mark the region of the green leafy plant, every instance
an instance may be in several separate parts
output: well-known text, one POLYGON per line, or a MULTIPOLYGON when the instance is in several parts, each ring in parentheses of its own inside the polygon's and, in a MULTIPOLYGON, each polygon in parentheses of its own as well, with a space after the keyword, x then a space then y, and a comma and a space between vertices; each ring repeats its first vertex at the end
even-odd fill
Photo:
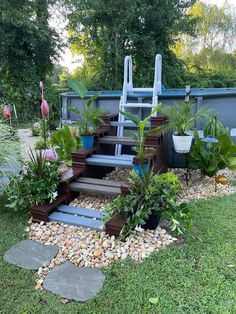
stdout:
POLYGON ((171 131, 176 135, 180 136, 184 136, 188 135, 188 131, 193 130, 197 121, 201 121, 208 120, 211 116, 213 114, 212 110, 204 106, 200 107, 197 111, 194 102, 177 102, 173 106, 167 105, 169 106, 162 107, 161 112, 168 118, 168 122, 164 129, 171 131))
POLYGON ((212 117, 206 124, 203 129, 204 137, 216 137, 216 139, 219 135, 228 134, 229 134, 229 129, 224 127, 222 123, 216 118, 218 117, 212 117))
POLYGON ((136 141, 137 145, 138 146, 131 148, 138 154, 138 158, 140 165, 144 164, 145 160, 145 155, 153 151, 154 150, 149 147, 145 147, 145 142, 147 138, 151 133, 157 132, 161 129, 159 128, 160 127, 147 130, 145 130, 145 128, 147 124, 155 113, 160 110, 161 106, 162 105, 157 105, 151 112, 149 116, 142 120, 136 115, 133 114, 129 112, 124 112, 120 110, 119 112, 126 117, 126 119, 130 120, 134 123, 137 128, 137 131, 129 132, 129 135, 136 141))
POLYGON ((32 134, 32 136, 39 136, 41 133, 40 123, 39 122, 35 122, 32 126, 31 128, 32 134))
POLYGON ((102 118, 101 120, 102 112, 99 108, 92 106, 93 102, 98 98, 99 93, 97 93, 91 97, 85 102, 84 98, 85 98, 88 92, 87 89, 83 83, 78 81, 73 80, 69 80, 68 83, 69 87, 73 89, 75 92, 79 94, 82 100, 83 108, 82 112, 76 108, 71 108, 70 110, 75 113, 79 115, 80 115, 80 122, 78 122, 79 127, 81 136, 82 135, 92 135, 99 125, 99 124, 103 123, 102 118))
POLYGON ((133 170, 130 175, 130 181, 131 185, 130 192, 127 196, 119 196, 111 203, 107 205, 105 219, 106 223, 114 216, 121 213, 126 213, 127 217, 126 222, 121 233, 122 238, 129 234, 134 227, 140 225, 144 225, 149 216, 152 214, 162 215, 170 220, 172 230, 178 234, 183 233, 187 228, 191 226, 191 216, 188 208, 186 204, 177 205, 177 197, 180 191, 180 184, 177 176, 172 173, 167 173, 159 175, 156 175, 152 173, 146 175, 140 178, 133 170))
POLYGON ((233 142, 230 136, 226 131, 220 131, 216 137, 218 141, 217 143, 205 142, 200 139, 196 130, 194 134, 195 139, 195 143, 190 154, 190 167, 194 169, 200 169, 201 173, 210 177, 214 176, 219 170, 223 169, 228 168, 236 172, 236 146, 233 142))
POLYGON ((43 150, 48 148, 48 146, 47 142, 45 146, 45 141, 42 139, 40 139, 36 141, 34 145, 34 148, 37 150, 43 150))
POLYGON ((43 157, 41 152, 33 154, 31 150, 30 156, 30 160, 26 164, 20 175, 11 177, 10 183, 8 187, 5 192, 8 200, 6 207, 11 208, 15 210, 26 209, 30 206, 36 204, 42 204, 46 202, 52 203, 56 199, 57 195, 57 189, 59 182, 58 164, 54 161, 45 160, 43 157))
POLYGON ((72 158, 71 153, 75 150, 80 146, 80 142, 78 136, 79 135, 75 136, 76 132, 71 132, 70 127, 66 125, 65 124, 62 128, 53 133, 51 141, 51 144, 55 149, 58 155, 59 160, 61 161, 65 161, 65 163, 69 166, 71 166, 72 162, 72 158))

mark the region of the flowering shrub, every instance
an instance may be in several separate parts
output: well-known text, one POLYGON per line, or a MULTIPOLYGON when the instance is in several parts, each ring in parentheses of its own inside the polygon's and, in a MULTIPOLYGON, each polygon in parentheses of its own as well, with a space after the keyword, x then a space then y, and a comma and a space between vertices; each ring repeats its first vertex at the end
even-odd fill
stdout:
POLYGON ((55 161, 43 159, 42 153, 37 153, 35 156, 31 151, 30 161, 27 163, 19 176, 12 176, 8 189, 6 191, 8 202, 6 206, 15 210, 24 209, 28 208, 32 205, 37 204, 42 204, 47 202, 51 203, 56 199, 57 195, 57 189, 59 182, 58 164, 55 161))

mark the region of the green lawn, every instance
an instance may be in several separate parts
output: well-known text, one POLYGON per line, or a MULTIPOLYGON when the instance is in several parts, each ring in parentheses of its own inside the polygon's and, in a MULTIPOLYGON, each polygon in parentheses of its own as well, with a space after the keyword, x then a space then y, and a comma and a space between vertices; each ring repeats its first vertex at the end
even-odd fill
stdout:
MULTIPOLYGON (((117 263, 110 267, 103 269, 107 277, 104 287, 97 297, 89 302, 83 304, 72 302, 65 305, 60 303, 60 298, 52 294, 34 290, 36 275, 31 271, 26 271, 7 264, 0 259, 0 313, 12 314, 17 313, 85 313, 121 314, 158 313, 172 314, 185 313, 206 313, 219 314, 236 313, 236 195, 218 198, 213 198, 207 201, 200 201, 193 203, 192 208, 194 220, 194 228, 191 235, 186 236, 186 241, 182 245, 170 246, 161 252, 154 254, 143 263, 137 264, 129 260, 124 263, 117 263), (159 303, 155 305, 149 303, 149 297, 159 297, 159 303)), ((4 252, 24 236, 24 228, 29 216, 16 213, 11 213, 1 210, 0 215, 0 253, 1 257, 4 252)), ((4 200, 0 200, 1 207, 4 200)))

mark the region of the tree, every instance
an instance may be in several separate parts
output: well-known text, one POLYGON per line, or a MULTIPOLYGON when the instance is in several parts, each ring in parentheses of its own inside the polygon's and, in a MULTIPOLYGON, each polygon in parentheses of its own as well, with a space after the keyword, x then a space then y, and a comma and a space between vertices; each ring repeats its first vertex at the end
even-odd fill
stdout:
POLYGON ((109 0, 105 1, 101 0, 66 0, 66 3, 70 5, 71 12, 68 16, 69 22, 69 36, 73 51, 83 55, 85 60, 84 67, 93 72, 97 82, 100 81, 100 87, 112 89, 121 88, 123 79, 123 62, 125 55, 132 55, 134 62, 134 80, 140 85, 145 86, 153 84, 154 61, 156 53, 161 53, 164 58, 164 79, 166 84, 173 86, 180 85, 183 74, 183 70, 182 63, 178 61, 171 48, 183 33, 191 33, 193 29, 194 21, 191 16, 187 13, 187 9, 196 1, 188 0, 183 1, 179 0, 109 0))
POLYGON ((178 42, 174 50, 177 56, 185 62, 187 70, 186 84, 190 84, 194 87, 224 87, 235 86, 236 82, 236 55, 233 49, 235 47, 236 33, 236 21, 235 10, 226 1, 223 6, 219 8, 215 5, 208 5, 202 2, 198 2, 189 9, 189 13, 196 19, 196 32, 194 37, 184 35, 181 41, 178 42))
POLYGON ((21 116, 30 117, 35 111, 35 106, 38 105, 39 96, 39 92, 38 88, 40 80, 45 80, 46 76, 53 68, 53 62, 57 57, 60 46, 57 34, 49 25, 49 6, 54 4, 57 0, 1 0, 0 5, 0 36, 1 40, 0 51, 0 91, 7 102, 14 102, 18 108, 18 112, 21 116), (14 94, 8 92, 14 90, 14 94))

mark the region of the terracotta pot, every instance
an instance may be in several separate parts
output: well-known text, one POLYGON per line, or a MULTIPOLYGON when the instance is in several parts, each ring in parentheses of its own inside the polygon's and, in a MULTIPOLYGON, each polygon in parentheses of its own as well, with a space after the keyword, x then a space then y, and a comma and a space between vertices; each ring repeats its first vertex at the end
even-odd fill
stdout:
POLYGON ((106 229, 106 233, 110 235, 110 236, 114 235, 115 237, 119 237, 120 233, 122 229, 125 224, 127 216, 127 214, 125 213, 121 213, 116 215, 115 215, 110 221, 105 224, 106 229))

